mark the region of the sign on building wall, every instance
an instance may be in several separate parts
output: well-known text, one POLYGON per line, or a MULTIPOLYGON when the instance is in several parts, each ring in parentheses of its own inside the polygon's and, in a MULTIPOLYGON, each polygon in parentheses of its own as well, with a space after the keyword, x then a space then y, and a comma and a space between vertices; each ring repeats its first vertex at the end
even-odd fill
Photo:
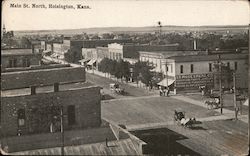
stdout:
POLYGON ((212 86, 214 85, 214 80, 213 75, 212 73, 208 73, 206 74, 195 74, 181 75, 177 75, 176 78, 176 88, 195 89, 196 89, 200 86, 205 86, 203 85, 212 86))

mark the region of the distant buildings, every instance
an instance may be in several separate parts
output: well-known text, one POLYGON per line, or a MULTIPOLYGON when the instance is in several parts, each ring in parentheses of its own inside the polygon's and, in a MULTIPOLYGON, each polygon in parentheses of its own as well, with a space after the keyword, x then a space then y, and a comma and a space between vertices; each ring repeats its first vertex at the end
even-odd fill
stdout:
POLYGON ((91 48, 102 47, 106 47, 109 45, 107 44, 115 43, 119 43, 123 44, 128 43, 132 43, 132 40, 130 39, 101 39, 97 40, 85 40, 81 41, 83 42, 83 44, 82 48, 91 48))
POLYGON ((5 27, 5 24, 3 24, 3 27, 1 31, 1 39, 5 40, 6 39, 10 39, 10 38, 14 37, 14 32, 12 31, 7 31, 5 27))
POLYGON ((126 58, 135 59, 139 59, 139 51, 149 51, 147 52, 154 51, 164 51, 173 50, 177 50, 179 44, 175 44, 161 45, 145 45, 131 44, 127 44, 121 45, 123 44, 112 43, 114 44, 109 44, 108 47, 109 54, 109 58, 114 60, 118 60, 126 58))
POLYGON ((71 38, 67 37, 65 38, 64 39, 62 43, 55 42, 57 43, 50 43, 52 44, 45 42, 46 41, 41 42, 41 44, 44 50, 48 51, 51 50, 53 54, 52 53, 52 57, 55 57, 61 59, 68 59, 68 61, 75 62, 75 63, 82 59, 82 53, 88 53, 83 51, 85 50, 92 49, 98 47, 106 47, 111 43, 130 43, 133 41, 129 39, 108 39, 88 40, 72 40, 71 38), (65 58, 65 56, 66 52, 69 57, 67 58, 65 58))

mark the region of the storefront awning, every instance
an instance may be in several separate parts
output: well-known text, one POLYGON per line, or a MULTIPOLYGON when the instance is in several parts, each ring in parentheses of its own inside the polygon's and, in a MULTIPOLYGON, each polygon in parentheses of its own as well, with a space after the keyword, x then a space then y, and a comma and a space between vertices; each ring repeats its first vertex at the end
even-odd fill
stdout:
POLYGON ((175 80, 171 79, 164 78, 161 82, 158 83, 158 85, 167 87, 174 83, 175 80))
POLYGON ((64 59, 64 56, 63 55, 59 55, 58 59, 59 58, 60 59, 64 59))
POLYGON ((149 70, 152 72, 157 72, 157 69, 155 68, 149 70))
POLYGON ((86 64, 89 65, 93 65, 96 61, 97 60, 93 59, 91 60, 86 64))
POLYGON ((43 53, 50 53, 52 51, 50 50, 44 50, 43 53))
POLYGON ((82 59, 77 62, 80 62, 82 63, 90 61, 90 59, 82 59))
POLYGON ((56 57, 59 56, 55 53, 54 53, 50 56, 52 57, 56 57))

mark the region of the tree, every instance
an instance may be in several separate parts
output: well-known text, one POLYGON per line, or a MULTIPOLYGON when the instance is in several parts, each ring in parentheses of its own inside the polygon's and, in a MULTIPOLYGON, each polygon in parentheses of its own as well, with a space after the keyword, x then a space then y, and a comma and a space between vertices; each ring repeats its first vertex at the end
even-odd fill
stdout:
POLYGON ((115 61, 114 60, 114 65, 113 63, 115 71, 114 72, 114 76, 117 78, 121 79, 123 76, 123 71, 122 73, 123 68, 123 64, 120 60, 119 62, 115 61))
POLYGON ((70 50, 69 50, 65 53, 64 54, 65 61, 69 62, 73 62, 74 59, 72 54, 70 50))
POLYGON ((128 81, 130 76, 130 63, 126 61, 121 60, 123 61, 121 62, 122 64, 122 76, 125 77, 126 81, 128 81))
POLYGON ((223 39, 221 39, 219 47, 222 49, 236 49, 240 47, 247 47, 248 45, 248 34, 241 34, 237 35, 229 36, 223 39))
POLYGON ((108 62, 109 64, 109 59, 107 58, 103 58, 105 59, 102 59, 98 66, 98 70, 105 73, 109 73, 109 66, 108 62))
POLYGON ((105 34, 102 34, 102 38, 105 39, 114 39, 114 34, 107 33, 103 33, 105 34))
POLYGON ((150 70, 154 67, 149 66, 148 63, 149 62, 143 62, 139 61, 135 63, 133 70, 133 78, 138 82, 140 79, 142 83, 146 84, 146 86, 149 86, 151 83, 153 75, 150 70))
POLYGON ((96 34, 94 34, 94 35, 90 37, 90 39, 95 40, 97 40, 101 38, 96 34))
POLYGON ((130 66, 129 62, 128 62, 121 60, 117 62, 116 60, 112 60, 107 58, 105 58, 99 63, 98 70, 105 73, 108 73, 115 76, 117 78, 121 79, 125 77, 126 79, 127 81, 130 75, 130 71, 129 70, 130 66))
POLYGON ((73 49, 69 49, 65 54, 64 52, 65 61, 73 63, 78 63, 79 60, 82 59, 82 54, 78 52, 78 51, 73 49))

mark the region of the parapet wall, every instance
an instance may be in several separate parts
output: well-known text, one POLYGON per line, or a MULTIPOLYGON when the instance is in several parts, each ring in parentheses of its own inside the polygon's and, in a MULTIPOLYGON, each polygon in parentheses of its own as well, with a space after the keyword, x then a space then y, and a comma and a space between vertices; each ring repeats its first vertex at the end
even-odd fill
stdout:
POLYGON ((14 72, 2 73, 1 76, 1 84, 2 90, 14 89, 23 88, 27 88, 31 86, 41 86, 52 85, 55 83, 64 83, 79 82, 83 82, 86 80, 85 73, 85 68, 83 67, 65 67, 63 68, 46 69, 34 70, 26 71, 14 72))

